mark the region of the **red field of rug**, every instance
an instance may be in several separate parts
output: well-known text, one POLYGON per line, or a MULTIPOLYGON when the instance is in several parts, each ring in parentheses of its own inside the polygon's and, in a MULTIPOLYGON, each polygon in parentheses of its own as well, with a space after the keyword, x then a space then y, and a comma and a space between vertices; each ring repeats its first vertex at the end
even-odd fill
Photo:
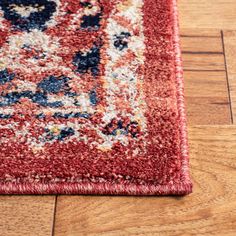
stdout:
POLYGON ((0 5, 0 184, 0 194, 101 194, 134 195, 183 195, 191 192, 192 187, 189 174, 188 148, 183 93, 183 82, 179 43, 176 0, 12 0, 1 0, 0 5))

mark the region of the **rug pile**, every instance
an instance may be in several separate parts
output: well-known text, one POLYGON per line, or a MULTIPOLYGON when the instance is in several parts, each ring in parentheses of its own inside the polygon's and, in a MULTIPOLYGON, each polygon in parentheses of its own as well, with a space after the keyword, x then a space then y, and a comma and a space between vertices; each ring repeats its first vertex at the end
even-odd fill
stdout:
POLYGON ((179 44, 177 13, 175 0, 30 0, 0 0, 0 187, 0 194, 93 194, 160 195, 172 194, 183 195, 191 192, 191 182, 189 177, 188 152, 183 94, 183 83, 179 44))

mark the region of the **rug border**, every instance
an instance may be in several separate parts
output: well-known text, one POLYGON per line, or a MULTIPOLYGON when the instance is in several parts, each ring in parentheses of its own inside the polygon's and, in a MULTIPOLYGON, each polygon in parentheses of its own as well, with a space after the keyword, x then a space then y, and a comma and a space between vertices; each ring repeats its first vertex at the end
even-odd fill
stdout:
POLYGON ((125 184, 99 183, 52 183, 48 184, 38 183, 5 183, 0 185, 0 194, 85 194, 120 195, 185 195, 192 192, 192 185, 189 173, 189 160, 186 118, 184 99, 184 90, 183 71, 179 39, 179 25, 177 5, 177 0, 172 0, 171 3, 172 3, 173 19, 174 26, 173 31, 174 36, 173 45, 175 52, 175 70, 177 90, 177 100, 180 124, 179 130, 180 132, 180 138, 182 170, 182 178, 181 183, 177 184, 159 185, 145 185, 125 184))
POLYGON ((181 51, 180 40, 179 19, 177 3, 178 0, 172 0, 173 15, 174 29, 173 27, 174 36, 174 40, 173 45, 174 43, 175 57, 175 70, 177 85, 177 99, 179 115, 180 123, 181 154, 182 154, 182 172, 184 180, 183 181, 186 185, 186 194, 191 193, 192 191, 192 182, 190 176, 189 152, 188 136, 187 125, 186 110, 185 106, 184 93, 184 84, 183 69, 181 51))

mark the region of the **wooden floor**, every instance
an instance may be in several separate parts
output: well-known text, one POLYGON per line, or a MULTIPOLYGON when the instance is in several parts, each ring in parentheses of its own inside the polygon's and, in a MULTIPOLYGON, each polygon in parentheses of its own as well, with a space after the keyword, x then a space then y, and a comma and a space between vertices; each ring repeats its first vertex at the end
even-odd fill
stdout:
POLYGON ((191 163, 191 174, 194 180, 194 193, 184 198, 178 197, 110 197, 80 196, 0 196, 0 235, 6 236, 11 235, 47 236, 52 235, 58 236, 97 235, 208 235, 236 235, 236 0, 179 0, 182 49, 184 61, 185 79, 185 89, 189 127, 191 163))

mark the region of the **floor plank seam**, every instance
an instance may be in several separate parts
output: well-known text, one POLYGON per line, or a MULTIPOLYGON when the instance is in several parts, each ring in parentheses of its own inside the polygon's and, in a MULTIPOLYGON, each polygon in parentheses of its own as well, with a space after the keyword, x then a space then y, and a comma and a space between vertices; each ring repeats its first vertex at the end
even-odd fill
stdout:
POLYGON ((180 37, 187 38, 221 38, 218 36, 214 36, 200 35, 190 35, 180 34, 180 37))
POLYGON ((220 70, 214 69, 215 70, 208 69, 210 70, 206 69, 184 69, 184 71, 189 72, 225 72, 225 70, 220 70))
POLYGON ((199 55, 203 55, 201 54, 205 55, 206 54, 207 55, 211 54, 212 55, 223 55, 223 52, 218 52, 204 51, 182 51, 182 54, 188 54, 199 55))
POLYGON ((221 37, 223 50, 224 60, 225 67, 226 77, 227 86, 228 92, 229 104, 231 116, 231 123, 234 124, 233 111, 232 106, 232 102, 230 88, 228 73, 227 62, 225 50, 224 37, 224 33, 222 29, 221 31, 221 37))
POLYGON ((53 236, 55 235, 55 222, 56 218, 57 204, 57 200, 58 196, 56 194, 55 199, 54 207, 53 216, 52 228, 51 233, 52 231, 51 236, 53 236))

